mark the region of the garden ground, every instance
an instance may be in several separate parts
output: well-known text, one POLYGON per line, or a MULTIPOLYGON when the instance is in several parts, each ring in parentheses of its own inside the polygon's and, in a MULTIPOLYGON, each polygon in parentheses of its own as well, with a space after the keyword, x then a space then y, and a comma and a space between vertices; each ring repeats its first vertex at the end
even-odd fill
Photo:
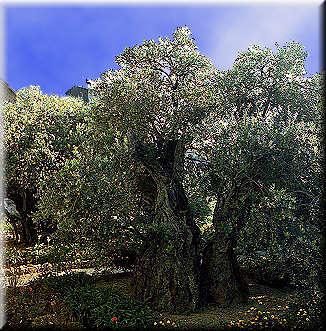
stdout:
MULTIPOLYGON (((58 273, 49 263, 36 264, 35 256, 28 258, 29 254, 37 250, 16 245, 8 241, 6 249, 8 258, 6 262, 6 306, 7 322, 4 329, 31 328, 78 329, 85 329, 85 323, 77 316, 73 314, 67 302, 58 273), (14 251, 19 258, 9 255, 14 251)), ((316 330, 316 318, 308 314, 295 299, 294 290, 288 288, 278 289, 258 284, 249 279, 250 296, 248 303, 236 306, 222 307, 210 305, 195 313, 185 315, 161 313, 151 323, 153 327, 175 327, 183 329, 220 329, 241 328, 252 329, 271 328, 287 330, 292 329, 308 329, 313 326, 316 330)), ((126 296, 132 296, 131 287, 131 274, 126 272, 114 274, 106 272, 95 272, 86 276, 96 288, 113 287, 126 296)), ((92 270, 81 267, 72 271, 62 272, 68 279, 80 272, 92 270)), ((50 247, 43 246, 39 249, 44 251, 50 247)), ((117 327, 120 320, 116 320, 117 327)), ((72 286, 65 282, 67 287, 72 286)))

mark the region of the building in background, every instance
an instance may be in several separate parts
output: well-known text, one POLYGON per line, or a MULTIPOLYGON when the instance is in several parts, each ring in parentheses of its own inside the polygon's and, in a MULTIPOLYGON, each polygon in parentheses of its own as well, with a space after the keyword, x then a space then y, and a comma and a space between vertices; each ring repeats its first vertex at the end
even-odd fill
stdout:
POLYGON ((84 102, 89 102, 88 88, 86 88, 79 86, 74 86, 65 93, 66 95, 78 98, 82 98, 84 102))
POLYGON ((65 93, 66 95, 74 97, 81 98, 85 101, 83 102, 91 102, 92 100, 92 94, 94 81, 92 80, 86 79, 86 82, 88 86, 87 88, 79 86, 74 86, 65 93))

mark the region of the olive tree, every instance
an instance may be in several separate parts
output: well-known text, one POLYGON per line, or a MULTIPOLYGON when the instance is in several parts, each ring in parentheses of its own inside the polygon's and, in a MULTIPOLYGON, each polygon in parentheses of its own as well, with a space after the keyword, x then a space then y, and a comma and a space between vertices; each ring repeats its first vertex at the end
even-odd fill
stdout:
MULTIPOLYGON (((62 167, 67 159, 73 155, 75 149, 84 138, 80 129, 84 122, 88 107, 80 100, 68 97, 60 98, 54 95, 49 96, 43 95, 39 87, 33 86, 16 91, 16 104, 6 103, 4 107, 4 146, 6 158, 5 173, 5 187, 8 197, 14 201, 21 216, 22 227, 21 240, 32 245, 37 241, 37 234, 35 225, 32 219, 32 214, 36 209, 38 191, 44 184, 44 178, 62 167)), ((46 232, 47 221, 45 219, 40 226, 46 232)))
POLYGON ((216 105, 217 100, 211 92, 211 83, 215 70, 210 61, 198 52, 188 28, 182 27, 173 32, 173 39, 159 37, 158 44, 152 40, 144 42, 139 46, 127 49, 115 59, 120 69, 106 71, 93 83, 97 101, 96 109, 100 123, 107 122, 115 128, 117 137, 126 141, 131 159, 143 172, 145 177, 140 178, 138 187, 148 202, 151 213, 150 226, 142 253, 138 259, 135 271, 135 292, 138 297, 153 303, 158 308, 169 311, 184 310, 192 310, 199 305, 199 277, 200 261, 199 248, 200 234, 187 199, 183 185, 185 153, 192 141, 194 130, 216 105))
MULTIPOLYGON (((276 55, 270 50, 252 46, 246 53, 240 53, 232 69, 220 73, 217 77, 216 90, 223 98, 224 113, 221 109, 206 120, 207 131, 199 130, 196 147, 192 152, 204 158, 203 165, 206 171, 200 182, 206 187, 207 196, 213 196, 216 201, 213 216, 213 235, 203 254, 201 295, 211 301, 225 303, 244 301, 248 295, 248 288, 241 274, 233 250, 236 246, 240 231, 248 221, 249 216, 263 198, 271 194, 276 195, 283 190, 288 197, 289 204, 286 208, 291 209, 291 200, 299 201, 302 193, 315 201, 321 194, 321 162, 322 156, 320 144, 321 132, 321 83, 318 75, 305 79, 304 60, 306 55, 301 46, 295 43, 290 43, 284 47, 278 47, 276 55)), ((297 211, 302 210, 297 204, 297 211)), ((268 226, 268 222, 260 226, 268 226)))
POLYGON ((72 156, 66 159, 60 168, 44 177, 44 184, 38 193, 37 211, 33 214, 34 220, 41 224, 45 218, 55 220, 57 229, 53 236, 53 243, 56 247, 58 259, 75 261, 80 259, 99 268, 115 267, 124 262, 118 258, 123 253, 128 253, 136 245, 140 245, 142 222, 138 214, 139 197, 138 192, 134 189, 135 181, 135 170, 131 162, 126 159, 128 155, 124 142, 116 139, 107 125, 105 135, 95 121, 91 112, 87 117, 87 125, 79 127, 83 136, 83 140, 75 149, 72 156), (137 223, 133 220, 137 218, 137 223))
MULTIPOLYGON (((240 53, 231 70, 219 72, 206 57, 198 52, 188 28, 182 27, 173 32, 173 38, 145 41, 139 46, 128 48, 116 58, 119 69, 107 71, 93 82, 93 102, 87 105, 76 99, 43 96, 37 88, 21 90, 17 105, 6 106, 7 187, 11 199, 16 193, 25 203, 30 200, 19 192, 28 192, 35 201, 26 215, 42 224, 47 219, 56 220, 57 234, 63 243, 74 242, 88 254, 98 256, 99 260, 109 261, 116 249, 134 244, 138 245, 133 284, 136 296, 160 309, 172 312, 193 310, 208 301, 225 304, 247 301, 248 287, 241 273, 234 251, 240 238, 244 238, 251 220, 266 228, 269 224, 258 217, 266 206, 273 204, 278 208, 285 202, 288 219, 302 212, 313 219, 312 223, 319 224, 317 206, 311 214, 311 207, 320 199, 322 151, 320 142, 322 122, 321 81, 319 75, 309 78, 303 78, 305 53, 300 45, 293 43, 277 48, 277 53, 254 46, 244 53, 240 53), (212 215, 212 233, 204 250, 200 249, 201 234, 198 226, 209 214, 210 204, 214 203, 212 215)), ((266 208, 271 218, 280 217, 273 208, 266 208)), ((21 215, 24 209, 18 208, 21 215)))

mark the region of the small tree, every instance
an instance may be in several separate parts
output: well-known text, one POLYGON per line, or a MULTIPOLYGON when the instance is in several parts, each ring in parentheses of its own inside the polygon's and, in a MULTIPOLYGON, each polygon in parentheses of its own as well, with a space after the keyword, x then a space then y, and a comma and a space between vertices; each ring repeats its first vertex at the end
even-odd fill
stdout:
POLYGON ((5 126, 4 145, 6 154, 5 185, 8 197, 14 201, 21 216, 23 231, 21 235, 22 241, 31 244, 37 241, 36 229, 31 216, 36 209, 37 193, 44 184, 44 179, 49 173, 54 172, 61 168, 64 164, 73 154, 74 150, 84 138, 80 131, 80 127, 85 121, 84 117, 87 113, 87 108, 82 101, 72 98, 60 98, 53 95, 49 96, 43 95, 39 87, 32 86, 18 91, 16 95, 16 104, 6 103, 4 110, 4 122, 5 126))
MULTIPOLYGON (((87 124, 79 128, 84 139, 75 149, 72 156, 66 159, 62 167, 44 177, 44 186, 39 190, 37 210, 32 216, 41 224, 45 218, 56 220, 57 230, 54 236, 54 243, 57 248, 58 257, 66 259, 65 252, 84 260, 91 260, 98 267, 115 267, 114 262, 119 262, 115 257, 120 255, 121 251, 129 251, 130 247, 140 243, 139 237, 141 236, 133 221, 137 215, 137 211, 139 199, 133 185, 134 167, 126 159, 127 153, 125 144, 115 140, 110 127, 106 126, 105 135, 101 130, 90 113, 87 117, 87 124)), ((142 224, 137 224, 140 228, 142 224)))

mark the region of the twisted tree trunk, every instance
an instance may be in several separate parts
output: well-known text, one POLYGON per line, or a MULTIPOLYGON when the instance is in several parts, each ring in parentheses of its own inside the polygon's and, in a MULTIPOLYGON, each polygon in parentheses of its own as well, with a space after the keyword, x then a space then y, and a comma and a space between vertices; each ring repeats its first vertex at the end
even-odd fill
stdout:
POLYGON ((200 259, 199 252, 200 232, 194 221, 186 196, 177 172, 180 168, 177 163, 184 157, 177 152, 183 153, 182 147, 180 151, 177 141, 162 142, 162 149, 158 151, 155 158, 149 158, 144 151, 144 146, 137 150, 137 157, 147 169, 155 183, 156 191, 152 193, 155 198, 155 211, 152 222, 152 229, 145 246, 143 253, 137 260, 134 277, 134 288, 136 296, 140 299, 152 303, 158 310, 173 312, 192 311, 198 307, 199 301, 199 285, 200 259))
POLYGON ((21 241, 21 233, 22 233, 20 220, 18 219, 19 220, 13 219, 15 220, 11 220, 11 224, 13 225, 15 237, 15 241, 16 243, 20 243, 21 241))
POLYGON ((236 304, 242 302, 247 302, 249 293, 248 285, 240 271, 239 265, 235 256, 233 250, 236 245, 236 240, 235 229, 229 233, 226 231, 225 226, 229 216, 223 202, 217 202, 214 210, 213 221, 215 231, 214 236, 205 249, 203 253, 203 258, 201 268, 201 296, 202 304, 208 302, 213 302, 223 306, 227 306, 231 304, 236 304))
POLYGON ((37 241, 37 232, 33 223, 30 217, 30 213, 35 210, 35 202, 31 193, 24 191, 20 194, 16 194, 11 197, 16 204, 18 210, 21 216, 15 220, 16 224, 14 226, 15 234, 17 242, 18 242, 30 245, 34 245, 37 241))

